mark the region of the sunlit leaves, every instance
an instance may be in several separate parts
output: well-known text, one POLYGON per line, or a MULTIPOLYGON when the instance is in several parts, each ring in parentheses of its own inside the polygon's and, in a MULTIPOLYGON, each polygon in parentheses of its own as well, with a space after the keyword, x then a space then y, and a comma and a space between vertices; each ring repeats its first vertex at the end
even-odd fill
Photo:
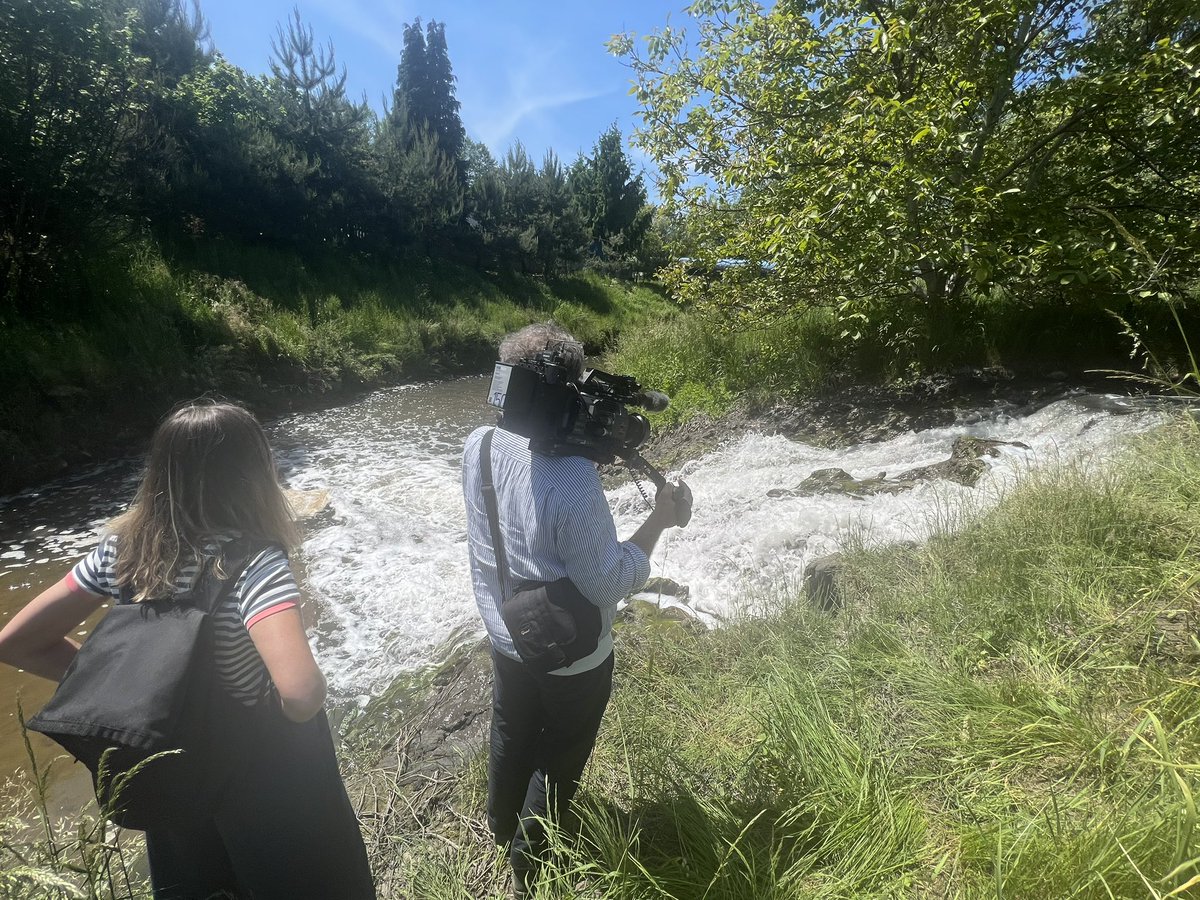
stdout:
POLYGON ((612 47, 631 62, 643 111, 638 140, 665 173, 660 189, 671 205, 696 221, 700 275, 681 273, 674 283, 681 295, 754 316, 797 304, 838 304, 846 296, 868 310, 893 298, 920 296, 933 317, 975 294, 1001 289, 1010 296, 1071 298, 1083 292, 1122 295, 1153 270, 1179 280, 1197 272, 1200 195, 1195 159, 1200 158, 1199 89, 1196 15, 1182 2, 1071 0, 939 0, 923 4, 829 0, 771 6, 731 1, 692 4, 688 27, 614 39, 612 47), (732 258, 766 263, 770 278, 711 277, 715 261, 732 258))

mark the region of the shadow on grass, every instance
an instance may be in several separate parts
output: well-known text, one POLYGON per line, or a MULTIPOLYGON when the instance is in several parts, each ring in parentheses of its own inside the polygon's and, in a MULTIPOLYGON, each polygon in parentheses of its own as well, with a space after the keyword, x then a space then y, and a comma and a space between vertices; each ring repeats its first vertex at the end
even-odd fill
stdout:
POLYGON ((561 299, 578 304, 598 314, 611 313, 614 309, 611 293, 605 290, 602 285, 593 280, 577 277, 561 277, 550 280, 549 285, 554 294, 561 299))
POLYGON ((595 795, 581 800, 582 838, 597 864, 620 886, 619 895, 727 898, 751 898, 775 896, 815 863, 811 823, 772 803, 745 799, 704 801, 692 794, 676 793, 634 804, 629 811, 595 795))

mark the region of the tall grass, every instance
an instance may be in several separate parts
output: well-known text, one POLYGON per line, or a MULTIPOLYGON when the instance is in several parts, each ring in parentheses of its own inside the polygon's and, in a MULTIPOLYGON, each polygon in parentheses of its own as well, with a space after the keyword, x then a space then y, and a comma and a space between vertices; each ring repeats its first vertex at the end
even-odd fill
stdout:
MULTIPOLYGON (((1185 334, 1197 326, 1197 305, 1134 298, 1117 305, 1102 300, 1067 305, 1052 297, 1035 303, 1021 303, 999 291, 992 296, 970 297, 932 322, 929 309, 916 298, 880 304, 869 313, 841 319, 833 308, 811 308, 773 317, 691 312, 622 333, 607 362, 616 371, 630 371, 648 386, 669 392, 673 407, 657 419, 664 424, 679 422, 697 414, 720 415, 741 398, 755 405, 807 394, 850 380, 860 383, 902 382, 924 374, 969 366, 1003 365, 1022 373, 1046 374, 1055 370, 1128 368, 1129 357, 1144 365, 1156 387, 1196 380, 1195 359, 1185 334), (1146 354, 1146 346, 1156 347, 1156 354, 1146 354)), ((1195 287, 1186 296, 1195 299, 1195 287)))
MULTIPOLYGON (((19 701, 18 712, 28 763, 25 779, 0 785, 3 795, 10 805, 0 823, 0 898, 7 900, 139 900, 150 897, 149 879, 136 863, 143 856, 144 841, 140 833, 123 831, 107 821, 107 812, 93 807, 63 821, 53 817, 48 792, 52 766, 40 767, 29 741, 19 701)), ((112 781, 114 804, 127 775, 112 781)), ((101 783, 106 781, 102 770, 101 783)))
POLYGON ((655 420, 665 425, 681 421, 699 413, 715 416, 726 412, 740 396, 755 402, 812 391, 838 370, 844 355, 837 340, 838 325, 831 311, 818 309, 800 312, 755 329, 735 330, 696 314, 673 317, 623 331, 607 360, 610 369, 635 375, 644 386, 668 392, 673 404, 655 420))
MULTIPOLYGON (((861 546, 847 549, 840 610, 825 613, 792 596, 766 614, 745 615, 716 632, 625 627, 619 634, 617 688, 581 793, 579 830, 555 832, 555 860, 543 873, 538 897, 644 898, 1159 898, 1193 896, 1200 890, 1200 833, 1195 801, 1200 775, 1200 431, 1188 420, 1145 438, 1108 469, 1065 468, 1029 476, 985 515, 956 510, 924 548, 861 546)), ((421 830, 399 828, 407 879, 395 883, 393 897, 496 897, 505 878, 482 828, 482 770, 476 763, 446 795, 447 808, 421 830), (473 879, 437 880, 434 871, 462 872, 475 860, 473 879)))

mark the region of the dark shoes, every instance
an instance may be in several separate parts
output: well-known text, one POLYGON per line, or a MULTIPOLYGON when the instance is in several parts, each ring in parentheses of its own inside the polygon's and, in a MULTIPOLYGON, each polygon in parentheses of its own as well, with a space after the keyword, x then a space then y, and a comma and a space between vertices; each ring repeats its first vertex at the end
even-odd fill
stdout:
POLYGON ((532 887, 530 885, 533 875, 527 873, 525 874, 513 869, 511 884, 511 896, 516 900, 529 900, 533 895, 532 887))

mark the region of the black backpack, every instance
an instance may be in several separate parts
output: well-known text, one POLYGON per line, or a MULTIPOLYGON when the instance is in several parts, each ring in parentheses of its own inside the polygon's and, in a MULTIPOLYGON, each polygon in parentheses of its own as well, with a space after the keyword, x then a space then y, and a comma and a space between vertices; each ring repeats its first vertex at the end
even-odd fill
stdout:
POLYGON ((215 672, 212 615, 232 589, 251 557, 244 543, 226 544, 220 579, 214 573, 214 561, 208 559, 189 590, 167 598, 115 603, 78 651, 51 699, 27 726, 51 738, 91 770, 99 806, 104 815, 123 828, 145 829, 168 824, 185 813, 190 818, 214 804, 222 774, 227 735, 222 727, 239 703, 220 687, 215 672))

